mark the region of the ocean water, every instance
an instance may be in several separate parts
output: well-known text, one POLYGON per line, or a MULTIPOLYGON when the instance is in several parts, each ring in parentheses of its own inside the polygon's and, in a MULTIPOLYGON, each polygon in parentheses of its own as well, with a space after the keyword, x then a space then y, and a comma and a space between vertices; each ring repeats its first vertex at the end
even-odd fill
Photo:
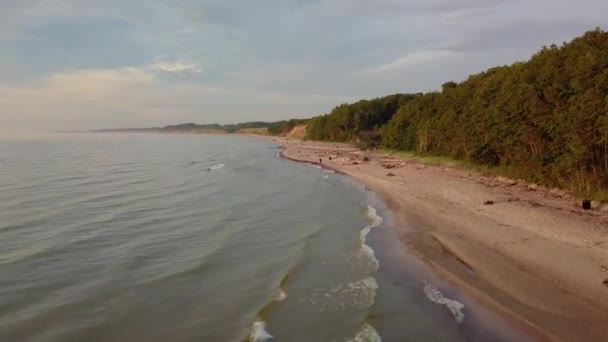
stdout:
POLYGON ((275 144, 249 137, 194 135, 114 134, 53 134, 45 135, 0 137, 0 341, 437 341, 506 340, 504 323, 486 326, 483 320, 467 325, 475 317, 461 301, 448 297, 450 290, 405 254, 390 226, 390 218, 377 198, 350 179, 310 165, 280 159, 275 144))

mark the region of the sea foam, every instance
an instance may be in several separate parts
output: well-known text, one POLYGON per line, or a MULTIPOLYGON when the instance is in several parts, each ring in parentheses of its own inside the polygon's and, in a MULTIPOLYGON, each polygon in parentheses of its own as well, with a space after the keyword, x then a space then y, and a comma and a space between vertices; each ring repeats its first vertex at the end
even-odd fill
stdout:
POLYGON ((330 310, 333 311, 341 311, 355 309, 368 309, 374 305, 378 284, 374 277, 368 277, 363 279, 347 283, 339 284, 335 285, 328 289, 318 288, 314 290, 312 295, 307 298, 301 299, 315 305, 319 305, 322 311, 330 310))
POLYGON ((369 257, 376 269, 379 267, 379 262, 375 256, 375 252, 370 246, 366 244, 367 237, 373 228, 375 228, 381 225, 383 221, 382 217, 378 215, 376 209, 373 207, 368 205, 367 208, 366 215, 372 222, 361 230, 360 234, 361 248, 361 252, 369 257))
POLYGON ((347 339, 347 342, 381 342, 382 338, 372 325, 365 323, 358 332, 353 339, 347 339))
POLYGON ((275 299, 275 301, 276 301, 280 302, 285 300, 287 298, 287 294, 281 289, 277 295, 275 299))
POLYGON ((266 329, 266 323, 263 321, 256 321, 253 325, 251 331, 250 338, 250 342, 262 342, 267 341, 274 338, 266 329))
POLYGON ((425 282, 424 291, 428 299, 438 304, 445 305, 449 310, 453 316, 455 320, 460 324, 464 318, 464 314, 461 310, 465 307, 462 303, 455 300, 444 297, 442 293, 431 285, 425 282))
POLYGON ((225 165, 222 163, 218 164, 216 164, 209 167, 206 169, 210 171, 217 170, 224 168, 225 165))

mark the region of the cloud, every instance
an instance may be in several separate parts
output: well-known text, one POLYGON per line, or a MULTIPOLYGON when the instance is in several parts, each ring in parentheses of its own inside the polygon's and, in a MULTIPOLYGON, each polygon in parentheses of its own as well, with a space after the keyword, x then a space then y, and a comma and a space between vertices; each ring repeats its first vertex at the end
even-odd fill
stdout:
POLYGON ((145 126, 185 120, 199 122, 221 121, 228 122, 316 115, 328 111, 339 102, 400 92, 415 92, 439 89, 443 81, 463 79, 486 68, 528 58, 544 44, 561 43, 597 26, 608 28, 608 2, 597 0, 408 0, 266 0, 253 3, 248 0, 212 1, 182 0, 0 0, 0 120, 10 124, 82 127, 145 126))
POLYGON ((356 73, 366 74, 370 74, 384 72, 393 72, 397 70, 418 66, 421 64, 430 64, 438 61, 445 60, 454 56, 456 52, 445 50, 419 50, 407 54, 395 60, 382 65, 370 68, 356 73))
POLYGON ((81 70, 55 73, 27 85, 15 86, 0 85, 0 105, 2 112, 3 129, 81 129, 156 126, 180 122, 214 122, 227 123, 234 122, 233 115, 238 115, 243 121, 284 119, 287 112, 290 117, 300 117, 317 112, 321 108, 327 108, 340 101, 353 99, 313 93, 300 95, 296 98, 289 92, 269 92, 246 89, 229 89, 185 81, 165 82, 147 68, 122 68, 81 70), (243 113, 243 107, 250 109, 243 113))
POLYGON ((150 65, 148 68, 153 71, 163 72, 170 73, 201 73, 202 69, 198 65, 193 63, 173 62, 166 62, 166 61, 150 65))

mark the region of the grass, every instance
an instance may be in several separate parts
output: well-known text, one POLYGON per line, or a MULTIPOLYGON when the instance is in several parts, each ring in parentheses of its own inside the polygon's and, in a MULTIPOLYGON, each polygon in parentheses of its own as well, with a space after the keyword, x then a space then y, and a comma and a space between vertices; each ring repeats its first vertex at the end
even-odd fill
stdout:
POLYGON ((386 149, 381 149, 381 151, 387 154, 405 159, 416 160, 429 165, 438 165, 451 167, 470 171, 487 176, 501 176, 513 179, 520 179, 550 188, 559 188, 568 191, 581 199, 585 198, 594 200, 603 203, 608 203, 608 189, 602 187, 598 184, 590 184, 588 180, 582 176, 574 177, 568 181, 563 179, 558 182, 553 182, 542 178, 528 170, 520 168, 505 166, 491 167, 445 156, 420 154, 415 152, 386 149))
POLYGON ((437 165, 446 166, 473 171, 485 175, 497 175, 497 168, 492 168, 490 167, 472 163, 457 159, 438 155, 424 155, 409 151, 403 151, 387 149, 382 149, 381 151, 390 155, 399 157, 405 159, 416 160, 429 165, 437 165))

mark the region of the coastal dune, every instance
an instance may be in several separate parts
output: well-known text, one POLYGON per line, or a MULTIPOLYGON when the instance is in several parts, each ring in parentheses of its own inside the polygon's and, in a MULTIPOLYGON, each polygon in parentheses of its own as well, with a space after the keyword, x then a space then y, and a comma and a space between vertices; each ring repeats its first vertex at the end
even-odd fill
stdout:
POLYGON ((584 211, 578 208, 576 201, 565 193, 544 189, 521 182, 478 175, 464 170, 398 158, 377 152, 363 152, 349 145, 302 141, 285 138, 272 138, 284 148, 282 156, 289 159, 318 164, 350 176, 378 194, 392 211, 396 229, 404 246, 430 265, 443 278, 540 340, 571 341, 608 341, 608 214, 605 210, 584 211))

